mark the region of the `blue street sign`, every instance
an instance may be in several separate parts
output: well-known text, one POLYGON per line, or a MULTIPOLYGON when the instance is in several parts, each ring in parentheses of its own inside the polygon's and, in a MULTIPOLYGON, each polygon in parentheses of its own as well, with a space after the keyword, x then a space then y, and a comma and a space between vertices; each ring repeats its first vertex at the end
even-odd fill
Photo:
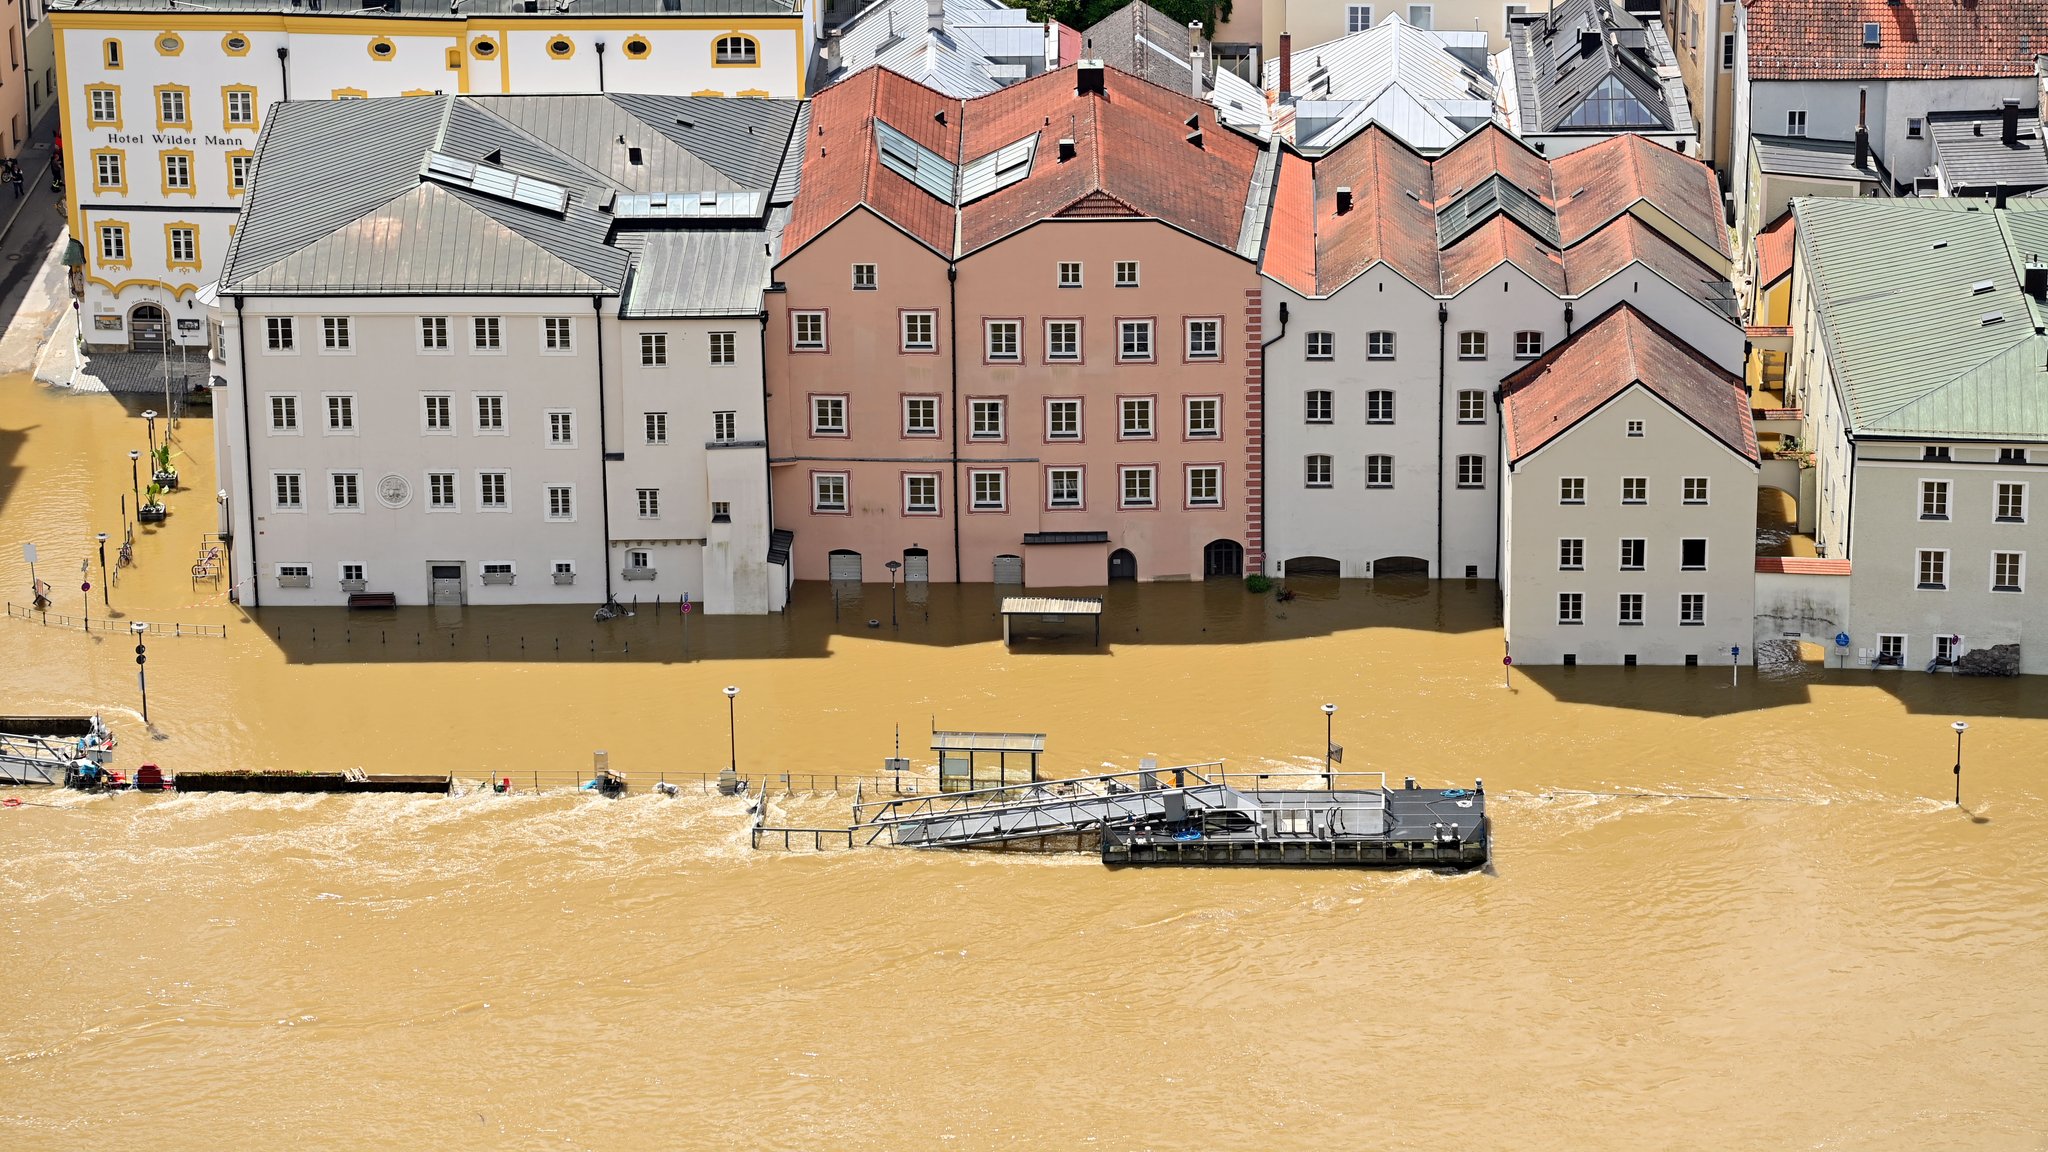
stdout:
POLYGON ((1731 657, 1739 657, 1740 651, 1740 646, 1731 646, 1731 657))
POLYGON ((1845 632, 1837 634, 1834 639, 1836 646, 1844 648, 1850 646, 1850 636, 1845 632))

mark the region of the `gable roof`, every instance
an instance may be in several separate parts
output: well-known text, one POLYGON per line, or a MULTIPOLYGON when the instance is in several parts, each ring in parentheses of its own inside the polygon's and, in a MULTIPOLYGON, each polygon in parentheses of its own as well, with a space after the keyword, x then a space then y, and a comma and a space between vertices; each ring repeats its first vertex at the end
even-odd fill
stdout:
POLYGON ((837 61, 829 64, 820 52, 813 87, 820 90, 870 67, 883 67, 955 98, 982 95, 1046 70, 1047 40, 1058 26, 1034 21, 1025 11, 994 0, 940 0, 940 30, 930 29, 930 0, 872 0, 835 29, 837 61))
POLYGON ((258 142, 257 164, 221 274, 220 291, 227 294, 369 293, 423 295, 611 295, 623 291, 636 249, 615 237, 637 229, 712 226, 746 233, 753 248, 772 238, 767 219, 799 109, 791 100, 710 101, 662 96, 560 95, 488 97, 447 96, 284 103, 275 108, 258 142))
POLYGON ((856 207, 865 207, 947 259, 964 255, 1054 217, 1115 215, 1155 219, 1225 250, 1255 256, 1273 161, 1259 143, 1226 128, 1209 105, 1113 69, 1102 69, 1103 93, 1077 93, 1077 70, 1070 66, 973 99, 955 101, 884 70, 868 70, 814 99, 804 165, 804 189, 794 205, 783 251, 791 255, 856 207), (1071 141, 1075 155, 1061 159, 1061 140, 1071 141))
MULTIPOLYGON (((1108 67, 1140 77, 1169 90, 1196 96, 1191 30, 1163 12, 1139 0, 1135 0, 1080 32, 1082 58, 1098 60, 1108 67)), ((1226 68, 1219 68, 1205 41, 1200 96, 1215 107, 1220 118, 1234 128, 1265 137, 1272 133, 1272 116, 1263 94, 1257 87, 1226 68)))
POLYGON ((2048 201, 2024 199, 1998 210, 1983 201, 1944 197, 1889 200, 1806 198, 1794 200, 1799 262, 1808 278, 1834 380, 1845 401, 1851 435, 2048 441, 2048 302, 2028 297, 2022 290, 2023 268, 2034 253, 2048 254, 2048 201))
POLYGON ((1659 69, 1677 70, 1677 62, 1660 21, 1645 21, 1612 0, 1560 0, 1541 18, 1516 22, 1509 27, 1507 54, 1512 66, 1517 126, 1524 135, 1563 133, 1609 133, 1635 131, 1693 132, 1694 122, 1682 84, 1659 69))
POLYGON ((1729 246, 1714 175, 1697 161, 1633 135, 1616 137, 1550 162, 1497 125, 1485 126, 1439 157, 1427 159, 1376 124, 1333 151, 1312 159, 1289 153, 1282 160, 1263 268, 1269 276, 1307 295, 1330 295, 1378 263, 1383 264, 1430 293, 1453 296, 1504 263, 1513 265, 1558 296, 1582 294, 1637 260, 1707 306, 1732 319, 1735 305, 1726 274, 1729 246), (1337 213, 1338 189, 1351 191, 1350 211, 1337 213))
MULTIPOLYGON (((1291 53, 1295 144, 1305 150, 1328 150, 1354 135, 1368 123, 1377 123, 1413 147, 1428 152, 1442 151, 1493 117, 1497 83, 1485 63, 1485 33, 1421 30, 1393 12, 1369 29, 1291 53)), ((1280 63, 1277 56, 1263 65, 1262 82, 1266 95, 1278 100, 1280 63)))
POLYGON ((1962 77, 2013 77, 2033 75, 2035 55, 2048 51, 2048 6, 2037 0, 1908 0, 1894 5, 1884 0, 1744 0, 1749 80, 1899 79, 1926 80, 1962 77), (1878 25, 1879 44, 1864 45, 1864 24, 1878 25))
POLYGON ((1563 434, 1627 389, 1644 387, 1744 459, 1756 464, 1760 458, 1747 394, 1742 379, 1722 369, 1626 302, 1616 305, 1542 357, 1504 379, 1502 409, 1508 461, 1518 462, 1563 434))
POLYGON ((1792 271, 1796 242, 1796 218, 1789 210, 1757 235, 1756 241, 1757 274, 1756 283, 1761 288, 1767 288, 1792 271))

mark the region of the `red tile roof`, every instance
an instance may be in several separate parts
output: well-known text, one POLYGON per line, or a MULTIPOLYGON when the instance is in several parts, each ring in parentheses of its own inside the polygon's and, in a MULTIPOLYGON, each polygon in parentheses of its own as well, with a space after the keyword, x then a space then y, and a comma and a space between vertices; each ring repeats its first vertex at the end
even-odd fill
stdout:
POLYGON ((1559 158, 1551 164, 1562 240, 1568 246, 1644 202, 1652 204, 1682 228, 1725 257, 1732 253, 1718 182, 1709 166, 1636 134, 1616 136, 1559 158))
POLYGON ((873 126, 878 118, 949 161, 957 158, 961 103, 883 68, 868 68, 814 97, 800 185, 783 238, 783 255, 792 254, 855 207, 864 204, 940 254, 951 255, 954 245, 953 208, 882 165, 873 126), (939 112, 947 113, 945 125, 936 119, 939 112))
POLYGON ((1571 428, 1631 386, 1642 385, 1751 463, 1760 458, 1744 381, 1715 364, 1625 302, 1614 307, 1548 353, 1504 380, 1503 416, 1509 461, 1521 460, 1571 428))
POLYGON ((1750 80, 1847 79, 1932 79, 1962 77, 2014 77, 2034 74, 2034 56, 2048 51, 2048 5, 2039 0, 1906 0, 1894 6, 1885 0, 1745 0, 1750 80), (1878 24, 1880 44, 1867 48, 1862 40, 1864 23, 1878 24))
POLYGON ((1103 95, 1075 93, 1076 69, 1066 67, 971 100, 952 99, 885 69, 865 69, 813 99, 801 183, 784 236, 784 255, 792 254, 858 205, 872 210, 946 257, 968 253, 1046 219, 1063 215, 1127 215, 1157 218, 1216 246, 1235 251, 1262 148, 1258 143, 1222 126, 1209 104, 1107 68, 1103 95), (1030 137, 1038 138, 1028 177, 958 207, 882 165, 874 125, 879 121, 903 133, 951 164, 964 164, 1030 137), (1059 140, 1074 140, 1075 158, 1060 160, 1059 140), (1189 141, 1191 117, 1202 132, 1200 145, 1189 141))
POLYGON ((1431 293, 1456 294, 1504 263, 1511 263, 1558 295, 1581 294, 1638 259, 1698 299, 1720 302, 1727 298, 1725 271, 1695 257, 1702 246, 1725 257, 1730 252, 1717 181, 1706 165, 1636 136, 1617 137, 1551 162, 1497 126, 1484 127, 1432 162, 1376 124, 1370 127, 1314 161, 1287 154, 1266 242, 1265 271, 1304 294, 1331 295, 1380 261, 1431 293), (1437 213, 1497 174, 1556 216, 1558 237, 1539 235, 1507 213, 1481 220, 1449 247, 1439 251, 1437 213), (1335 193, 1340 186, 1353 190, 1352 209, 1339 217, 1335 193))
POLYGON ((1757 266, 1757 282, 1760 287, 1768 287, 1792 270, 1796 241, 1795 217, 1788 211, 1759 234, 1756 240, 1757 266))
POLYGON ((1851 561, 1844 559, 1832 559, 1813 557, 1756 557, 1754 570, 1759 573, 1807 575, 1848 576, 1852 574, 1851 561))

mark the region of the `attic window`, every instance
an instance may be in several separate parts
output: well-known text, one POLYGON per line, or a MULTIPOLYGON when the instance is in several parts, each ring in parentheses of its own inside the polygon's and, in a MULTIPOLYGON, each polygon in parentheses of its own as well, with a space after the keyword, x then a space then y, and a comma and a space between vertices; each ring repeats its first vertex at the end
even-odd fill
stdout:
POLYGON ((1995 281, 1986 280, 1978 282, 1972 285, 1972 291, 1973 295, 1982 295, 1994 291, 1995 287, 1995 281))
POLYGON ((1881 26, 1874 22, 1865 22, 1863 26, 1863 46, 1868 47, 1875 47, 1881 45, 1881 26))
POLYGON ((1933 250, 1940 250, 1945 249, 1948 245, 1948 241, 1944 240, 1934 242, 1931 246, 1933 250))
POLYGON ((630 165, 638 166, 643 163, 643 156, 642 149, 637 146, 628 147, 627 154, 628 161, 630 165))

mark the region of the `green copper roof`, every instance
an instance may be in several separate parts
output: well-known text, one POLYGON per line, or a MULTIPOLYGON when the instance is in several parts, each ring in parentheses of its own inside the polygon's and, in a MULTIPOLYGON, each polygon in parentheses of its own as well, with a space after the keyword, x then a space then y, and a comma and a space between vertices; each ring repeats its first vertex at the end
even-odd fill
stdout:
POLYGON ((1857 435, 2001 440, 2048 440, 2048 306, 2023 294, 2020 279, 2028 259, 2048 258, 2048 202, 2015 200, 2008 209, 1994 209, 1987 201, 1944 198, 1889 200, 1813 198, 1794 201, 1800 254, 1818 303, 1829 353, 1857 435))

